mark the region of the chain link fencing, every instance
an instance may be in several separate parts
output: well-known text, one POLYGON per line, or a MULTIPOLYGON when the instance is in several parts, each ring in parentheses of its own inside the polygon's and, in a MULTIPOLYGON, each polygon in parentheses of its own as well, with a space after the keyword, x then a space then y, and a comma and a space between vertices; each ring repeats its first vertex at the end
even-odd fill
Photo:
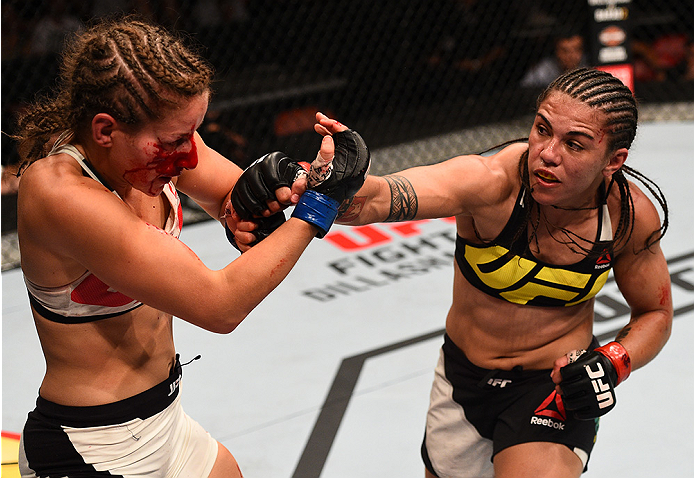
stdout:
MULTIPOLYGON (((641 104, 641 120, 677 121, 694 119, 694 3, 690 0, 268 0, 90 0, 81 2, 62 0, 2 0, 2 132, 12 133, 18 112, 38 94, 48 93, 56 82, 59 51, 66 35, 103 16, 132 12, 183 33, 217 69, 214 93, 206 120, 199 130, 206 142, 242 167, 268 151, 281 150, 298 159, 311 160, 320 142, 312 129, 315 111, 322 111, 361 132, 374 154, 372 173, 381 175, 414 165, 434 163, 459 154, 478 152, 502 142, 527 135, 538 94, 549 83, 528 85, 524 78, 536 64, 556 58, 556 40, 569 34, 580 36, 584 64, 594 64, 591 6, 604 5, 604 11, 615 13, 614 3, 626 2, 625 19, 629 29, 629 61, 634 67, 634 91, 641 104)), ((18 158, 12 140, 2 134, 2 169, 11 171, 18 158)), ((12 227, 3 221, 3 234, 12 227)))

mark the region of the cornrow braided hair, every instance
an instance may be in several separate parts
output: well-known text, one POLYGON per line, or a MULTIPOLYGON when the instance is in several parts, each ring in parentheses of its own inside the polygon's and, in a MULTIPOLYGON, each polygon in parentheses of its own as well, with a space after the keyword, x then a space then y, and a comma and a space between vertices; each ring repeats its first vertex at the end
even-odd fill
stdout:
POLYGON ((18 149, 26 167, 29 163, 46 155, 51 139, 66 131, 76 134, 88 127, 96 113, 108 113, 118 121, 135 127, 146 121, 158 119, 178 102, 210 90, 213 73, 212 67, 194 51, 186 46, 182 38, 166 31, 161 27, 130 17, 120 19, 105 20, 74 36, 67 45, 63 53, 58 88, 54 95, 41 98, 18 120, 18 132, 14 137, 19 143, 18 149))
MULTIPOLYGON (((555 79, 537 99, 537 109, 552 92, 562 92, 604 113, 608 135, 608 151, 614 151, 621 148, 629 149, 635 137, 638 117, 637 104, 631 90, 611 74, 591 68, 580 68, 568 72, 555 79)), ((641 250, 647 249, 659 241, 668 229, 668 209, 666 199, 657 184, 633 168, 623 165, 612 177, 612 182, 606 189, 603 200, 606 201, 611 187, 616 184, 620 197, 620 219, 613 239, 616 251, 624 247, 633 232, 634 202, 626 175, 635 178, 647 189, 658 203, 663 213, 663 218, 660 228, 651 234, 641 250)), ((534 208, 540 209, 529 193, 526 197, 526 217, 516 234, 516 239, 527 232, 528 224, 531 229, 531 236, 535 235, 539 226, 539 219, 533 223, 530 218, 534 208)), ((594 244, 592 240, 579 237, 567 229, 559 228, 566 238, 564 242, 571 247, 575 247, 585 254, 590 254, 594 244)), ((521 156, 519 163, 519 172, 524 186, 530 191, 528 164, 528 151, 521 156)))

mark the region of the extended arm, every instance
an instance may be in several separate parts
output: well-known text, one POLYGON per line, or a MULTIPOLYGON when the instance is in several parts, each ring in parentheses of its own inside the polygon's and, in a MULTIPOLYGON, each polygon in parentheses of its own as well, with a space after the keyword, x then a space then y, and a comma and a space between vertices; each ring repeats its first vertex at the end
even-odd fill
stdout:
POLYGON ((527 146, 523 144, 516 144, 508 147, 493 156, 485 157, 473 155, 459 156, 437 164, 412 168, 382 177, 369 176, 360 190, 338 218, 339 223, 351 225, 360 225, 378 222, 389 222, 446 217, 460 215, 473 215, 482 209, 499 203, 509 196, 511 190, 514 186, 518 158, 527 146))
MULTIPOLYGON (((24 245, 60 258, 60 264, 72 264, 70 276, 79 277, 79 266, 88 270, 112 288, 132 298, 209 330, 222 333, 230 332, 284 279, 316 233, 316 228, 298 219, 290 219, 278 229, 271 239, 254 250, 232 261, 221 270, 211 270, 181 241, 139 218, 127 204, 93 181, 80 177, 60 178, 60 189, 40 175, 28 174, 23 179, 27 203, 23 204, 22 230, 24 245)), ((27 273, 31 275, 32 269, 27 266, 27 273)))
MULTIPOLYGON (((130 206, 96 182, 83 176, 75 164, 67 162, 57 168, 51 166, 52 159, 38 163, 28 170, 23 180, 22 233, 25 250, 33 247, 31 258, 41 254, 55 258, 55 272, 67 278, 76 278, 86 269, 114 289, 132 298, 209 330, 223 333, 232 331, 287 275, 318 229, 305 220, 292 218, 278 228, 272 238, 220 270, 211 270, 182 242, 141 219, 137 200, 130 206)), ((202 205, 211 215, 218 216, 240 174, 240 169, 204 145, 197 134, 194 139, 199 152, 198 168, 187 171, 179 178, 179 187, 202 205)), ((37 267, 36 278, 45 277, 48 266, 37 267)), ((32 276, 32 267, 27 264, 28 277, 32 276)))

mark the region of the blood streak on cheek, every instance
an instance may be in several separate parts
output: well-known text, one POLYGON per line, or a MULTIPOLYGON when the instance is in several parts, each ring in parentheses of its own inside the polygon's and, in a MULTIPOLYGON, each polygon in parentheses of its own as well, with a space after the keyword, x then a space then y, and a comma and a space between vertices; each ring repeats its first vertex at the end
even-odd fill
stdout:
POLYGON ((156 164, 155 171, 162 176, 176 176, 180 173, 182 169, 194 169, 198 163, 197 146, 191 137, 191 148, 188 152, 176 151, 168 151, 163 149, 160 144, 155 144, 155 156, 154 161, 156 164))
POLYGON ((604 139, 606 135, 606 131, 601 129, 600 132, 600 137, 598 143, 599 144, 601 144, 604 139))
POLYGON ((124 178, 132 183, 145 183, 151 181, 150 172, 153 171, 159 176, 173 177, 179 175, 183 169, 192 169, 196 167, 198 162, 197 146, 191 137, 191 148, 188 152, 172 151, 167 151, 159 144, 152 145, 155 151, 153 159, 143 167, 125 171, 124 178))

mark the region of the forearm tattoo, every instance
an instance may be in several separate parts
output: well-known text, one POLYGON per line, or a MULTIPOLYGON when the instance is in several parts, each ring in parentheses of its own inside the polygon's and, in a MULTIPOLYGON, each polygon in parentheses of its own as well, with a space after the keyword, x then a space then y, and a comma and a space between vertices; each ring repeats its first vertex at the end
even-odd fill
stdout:
POLYGON ((615 339, 618 342, 623 339, 628 335, 631 330, 631 325, 627 325, 618 333, 615 339))
POLYGON ((418 201, 417 196, 411 183, 405 178, 401 176, 385 176, 384 178, 389 185, 391 193, 391 206, 389 214, 384 222, 394 222, 414 219, 418 211, 418 201))

